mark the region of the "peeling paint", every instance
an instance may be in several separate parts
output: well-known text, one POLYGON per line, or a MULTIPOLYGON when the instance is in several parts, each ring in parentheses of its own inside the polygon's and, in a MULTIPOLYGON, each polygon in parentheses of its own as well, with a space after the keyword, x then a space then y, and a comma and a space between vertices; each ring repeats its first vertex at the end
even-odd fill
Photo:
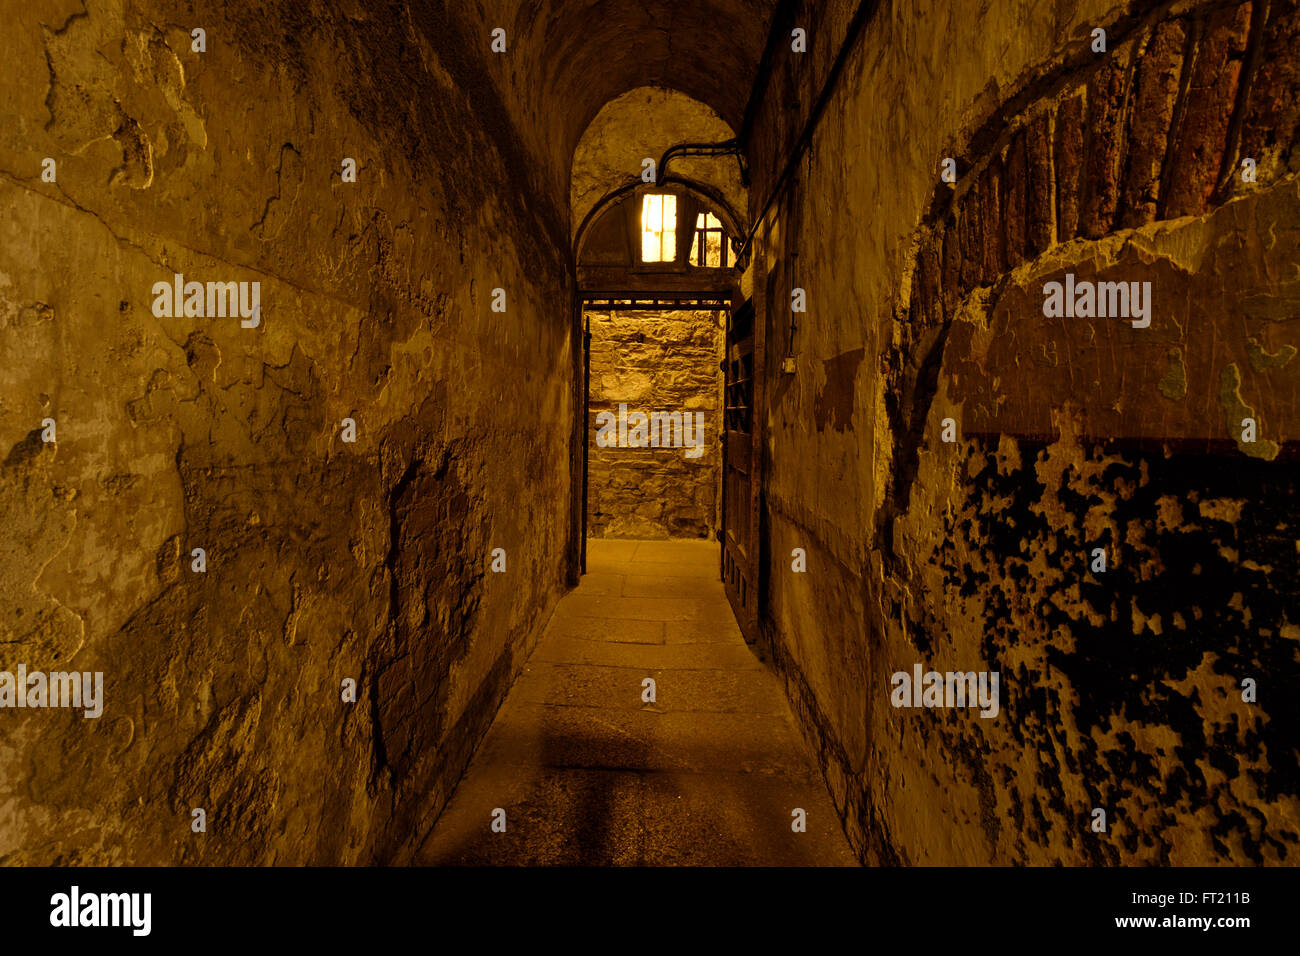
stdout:
POLYGON ((1296 347, 1285 343, 1275 352, 1267 352, 1256 339, 1250 338, 1247 342, 1247 352, 1251 366, 1257 371, 1264 371, 1272 369, 1285 367, 1294 357, 1297 351, 1296 347))
POLYGON ((1262 424, 1256 417, 1253 407, 1246 405, 1240 393, 1241 381, 1240 372, 1236 363, 1229 363, 1224 368, 1221 376, 1219 400, 1225 414, 1225 426, 1241 451, 1251 457, 1269 461, 1277 457, 1279 449, 1277 443, 1257 436, 1254 441, 1246 441, 1243 437, 1246 419, 1255 420, 1257 429, 1262 430, 1262 424))
POLYGON ((1158 385, 1159 392, 1168 400, 1177 401, 1185 397, 1187 390, 1186 368, 1183 361, 1181 349, 1173 346, 1168 353, 1168 368, 1158 385))

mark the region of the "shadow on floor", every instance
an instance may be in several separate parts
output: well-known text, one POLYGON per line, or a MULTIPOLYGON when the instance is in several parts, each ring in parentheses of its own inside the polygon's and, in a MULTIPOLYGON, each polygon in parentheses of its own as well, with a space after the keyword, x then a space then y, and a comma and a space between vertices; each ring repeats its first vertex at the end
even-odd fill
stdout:
POLYGON ((765 670, 741 636, 718 579, 718 545, 709 542, 594 540, 588 542, 588 575, 560 601, 539 644, 503 704, 466 773, 416 857, 419 864, 448 865, 856 865, 820 775, 797 732, 777 679, 765 670), (491 821, 495 808, 506 811, 506 832, 492 832, 491 821), (793 809, 806 812, 807 832, 792 832, 793 809), (644 679, 655 680, 655 702, 643 702, 644 679))

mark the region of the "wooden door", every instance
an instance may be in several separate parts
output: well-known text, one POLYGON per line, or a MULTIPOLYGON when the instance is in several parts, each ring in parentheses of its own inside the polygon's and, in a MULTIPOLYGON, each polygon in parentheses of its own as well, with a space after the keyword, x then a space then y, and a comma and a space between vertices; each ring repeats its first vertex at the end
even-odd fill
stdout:
POLYGON ((756 348, 754 308, 750 298, 728 317, 724 371, 722 574, 725 590, 746 640, 753 643, 757 632, 759 563, 759 523, 760 459, 755 399, 760 397, 761 349, 756 348))

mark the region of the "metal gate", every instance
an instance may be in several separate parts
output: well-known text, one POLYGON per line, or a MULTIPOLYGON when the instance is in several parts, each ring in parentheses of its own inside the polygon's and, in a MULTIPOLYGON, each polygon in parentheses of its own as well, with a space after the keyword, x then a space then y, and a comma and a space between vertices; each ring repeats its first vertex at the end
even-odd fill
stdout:
POLYGON ((750 298, 728 317, 724 366, 724 417, 723 498, 721 571, 726 593, 746 640, 752 643, 756 638, 758 612, 760 455, 757 441, 755 399, 760 393, 757 386, 761 367, 761 349, 756 349, 754 306, 750 298))

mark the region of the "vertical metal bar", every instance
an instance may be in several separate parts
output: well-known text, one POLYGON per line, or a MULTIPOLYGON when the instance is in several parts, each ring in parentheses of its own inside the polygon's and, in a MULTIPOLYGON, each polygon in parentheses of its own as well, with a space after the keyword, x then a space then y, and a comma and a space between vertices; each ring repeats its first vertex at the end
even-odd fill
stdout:
POLYGON ((581 317, 583 333, 583 410, 581 426, 582 442, 582 500, 580 555, 581 574, 586 574, 588 497, 589 488, 588 479, 589 458, 590 386, 590 361, 591 339, 587 309, 580 299, 581 317))

